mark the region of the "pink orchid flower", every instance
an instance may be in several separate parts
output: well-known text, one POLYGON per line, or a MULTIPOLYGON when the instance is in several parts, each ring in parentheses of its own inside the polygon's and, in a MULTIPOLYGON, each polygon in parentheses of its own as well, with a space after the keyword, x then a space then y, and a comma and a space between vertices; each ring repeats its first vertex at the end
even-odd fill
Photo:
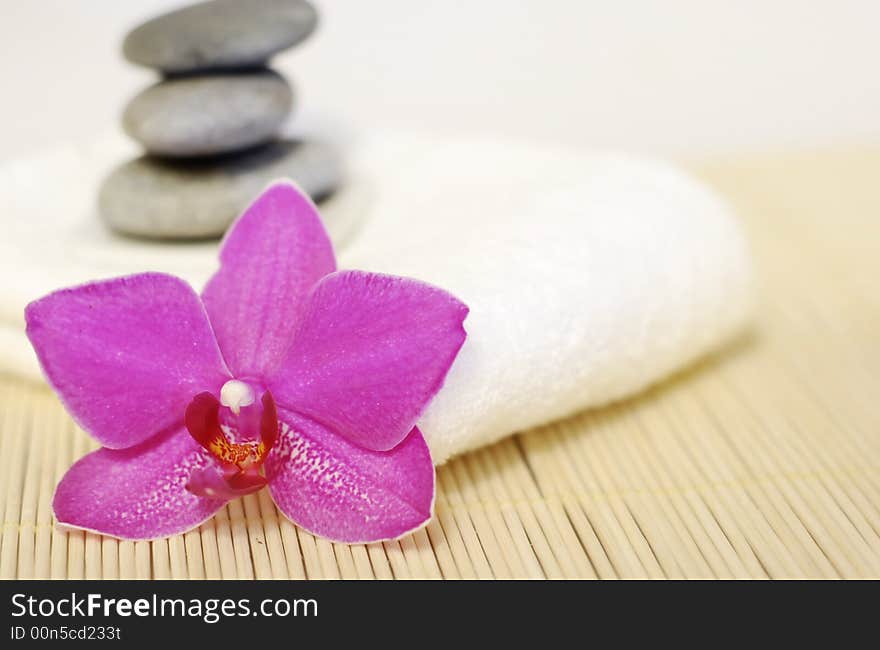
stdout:
POLYGON ((397 538, 425 524, 433 514, 434 470, 428 447, 415 423, 441 385, 466 336, 463 325, 468 308, 449 293, 419 281, 359 271, 337 271, 332 247, 313 202, 291 184, 278 182, 265 191, 231 227, 220 249, 220 267, 199 297, 186 282, 168 274, 146 273, 60 290, 30 304, 26 309, 27 333, 47 378, 77 422, 103 446, 74 464, 58 485, 52 505, 59 523, 126 539, 154 539, 188 531, 213 516, 227 501, 267 486, 278 508, 298 526, 329 539, 352 543, 397 538))

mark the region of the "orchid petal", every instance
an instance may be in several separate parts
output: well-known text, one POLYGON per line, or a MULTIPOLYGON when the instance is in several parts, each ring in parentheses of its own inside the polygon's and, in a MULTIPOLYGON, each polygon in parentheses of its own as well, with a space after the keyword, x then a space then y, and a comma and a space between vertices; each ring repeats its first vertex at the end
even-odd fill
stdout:
POLYGON ((421 432, 416 428, 393 450, 385 452, 371 451, 352 444, 319 424, 293 413, 282 411, 280 440, 266 461, 266 472, 272 497, 282 512, 295 523, 313 533, 332 540, 350 543, 361 543, 397 538, 425 524, 432 515, 434 495, 434 470, 429 451, 421 432))
POLYGON ((215 462, 183 429, 170 431, 138 446, 120 450, 100 449, 87 455, 72 466, 58 485, 53 503, 56 518, 63 524, 125 539, 154 539, 188 531, 212 516, 226 501, 198 496, 185 489, 192 475, 215 462))
POLYGON ((307 303, 291 347, 276 375, 267 381, 279 405, 314 419, 366 449, 387 450, 396 446, 410 431, 427 405, 440 388, 450 367, 466 337, 463 323, 469 309, 448 292, 416 280, 356 271, 342 271, 326 276, 317 284, 307 303))
POLYGON ((266 190, 231 227, 223 242, 220 253, 221 267, 204 288, 203 299, 223 354, 235 376, 260 377, 270 372, 280 362, 290 343, 292 333, 304 300, 315 283, 323 276, 335 270, 335 261, 331 244, 313 203, 305 194, 290 183, 276 183, 266 190))
POLYGON ((216 391, 229 377, 202 304, 190 286, 176 277, 155 273, 145 273, 81 286, 55 292, 30 304, 26 309, 27 333, 47 378, 77 422, 105 447, 122 448, 133 446, 182 421, 184 410, 193 395, 202 391, 216 391))

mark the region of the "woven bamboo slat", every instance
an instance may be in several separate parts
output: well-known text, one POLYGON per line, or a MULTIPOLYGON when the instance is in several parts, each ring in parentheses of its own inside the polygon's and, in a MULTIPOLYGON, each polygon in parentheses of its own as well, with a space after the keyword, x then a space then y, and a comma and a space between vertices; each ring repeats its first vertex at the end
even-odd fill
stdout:
POLYGON ((427 528, 400 541, 362 546, 335 545, 301 531, 279 514, 265 492, 230 504, 214 519, 186 535, 155 542, 127 542, 53 528, 50 502, 54 486, 69 464, 96 445, 73 424, 51 392, 11 377, 0 378, 0 578, 376 578, 380 579, 569 578, 880 578, 880 182, 880 150, 866 150, 747 158, 693 166, 695 171, 731 199, 741 214, 753 246, 760 282, 760 310, 755 329, 725 350, 636 398, 529 431, 456 459, 439 469, 436 516, 427 528))

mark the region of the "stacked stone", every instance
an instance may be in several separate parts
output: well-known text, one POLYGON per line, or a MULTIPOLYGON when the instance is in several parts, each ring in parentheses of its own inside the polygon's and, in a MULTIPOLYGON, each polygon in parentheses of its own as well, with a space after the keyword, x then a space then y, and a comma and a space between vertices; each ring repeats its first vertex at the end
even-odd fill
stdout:
POLYGON ((144 147, 147 153, 116 168, 105 180, 98 195, 100 216, 110 228, 129 235, 169 239, 218 237, 268 182, 280 177, 290 177, 317 201, 331 193, 340 182, 340 162, 335 151, 326 144, 286 139, 279 134, 293 107, 294 94, 287 80, 265 66, 273 55, 299 43, 311 34, 317 23, 317 11, 305 0, 210 0, 159 16, 133 29, 124 40, 123 53, 129 61, 159 70, 164 79, 135 96, 124 111, 123 126, 126 133, 144 147))

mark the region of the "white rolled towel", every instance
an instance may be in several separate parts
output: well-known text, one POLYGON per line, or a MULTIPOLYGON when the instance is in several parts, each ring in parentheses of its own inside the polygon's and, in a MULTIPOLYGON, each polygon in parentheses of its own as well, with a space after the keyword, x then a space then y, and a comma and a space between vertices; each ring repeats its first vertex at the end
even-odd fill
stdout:
MULTIPOLYGON (((469 305, 468 337, 442 389, 420 422, 437 462, 516 432, 635 393, 725 342, 747 324, 751 311, 751 267, 741 228, 723 201, 688 175, 667 163, 623 154, 598 154, 487 139, 443 139, 417 134, 381 132, 360 142, 351 153, 353 192, 331 209, 363 212, 364 225, 339 256, 340 266, 413 276, 448 289, 469 305)), ((6 369, 33 374, 18 315, 28 298, 36 297, 64 274, 64 284, 126 272, 160 270, 182 275, 199 288, 216 265, 214 244, 191 248, 91 239, 86 248, 99 252, 91 264, 81 256, 70 266, 42 272, 33 229, 21 228, 16 241, 6 239, 7 267, 16 262, 18 281, 0 296, 0 338, 6 369)), ((92 226, 61 228, 62 246, 75 247, 92 226)), ((97 155, 91 161, 101 172, 113 164, 112 157, 97 155)))
MULTIPOLYGON (((728 340, 748 322, 751 310, 751 265, 740 226, 723 201, 687 174, 667 163, 623 154, 590 154, 486 140, 430 141, 384 154, 367 225, 341 260, 348 266, 414 276, 447 288, 469 305, 468 337, 442 389, 420 422, 436 461, 540 424, 635 393, 728 340)), ((362 149, 368 165, 381 142, 362 149)))

